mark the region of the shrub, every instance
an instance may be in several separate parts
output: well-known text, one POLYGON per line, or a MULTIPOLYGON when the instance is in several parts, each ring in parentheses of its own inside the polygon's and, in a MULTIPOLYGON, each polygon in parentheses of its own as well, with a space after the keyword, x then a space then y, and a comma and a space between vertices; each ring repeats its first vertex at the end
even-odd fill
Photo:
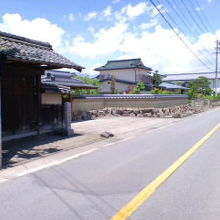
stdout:
POLYGON ((145 90, 146 88, 144 83, 143 82, 139 82, 136 87, 135 86, 132 92, 132 94, 140 94, 140 92, 145 90))
POLYGON ((154 94, 176 94, 174 92, 166 90, 159 89, 157 88, 153 88, 155 89, 151 90, 151 93, 154 94))

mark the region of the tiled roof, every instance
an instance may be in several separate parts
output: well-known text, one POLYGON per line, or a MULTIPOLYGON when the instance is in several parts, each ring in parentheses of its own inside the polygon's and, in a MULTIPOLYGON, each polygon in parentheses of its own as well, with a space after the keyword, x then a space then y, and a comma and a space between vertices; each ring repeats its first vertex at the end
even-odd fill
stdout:
POLYGON ((49 91, 51 91, 59 93, 69 93, 71 92, 70 88, 65 86, 53 84, 52 83, 48 83, 44 82, 46 83, 42 83, 42 89, 49 91))
POLYGON ((97 89, 97 87, 93 85, 83 83, 81 80, 76 79, 72 77, 72 73, 68 72, 56 71, 51 70, 53 71, 46 71, 45 76, 42 76, 41 81, 44 85, 44 83, 49 84, 53 84, 66 86, 72 88, 76 88, 93 89, 97 89))
POLYGON ((174 94, 170 95, 158 94, 103 94, 105 95, 93 96, 94 95, 80 96, 74 97, 74 99, 154 99, 152 100, 159 99, 165 99, 169 98, 170 99, 174 99, 178 98, 179 99, 183 98, 184 99, 188 98, 188 96, 184 94, 174 94))
POLYGON ((152 69, 148 67, 146 67, 143 63, 140 58, 136 58, 138 59, 134 59, 118 60, 113 60, 107 61, 107 63, 103 66, 96 68, 95 71, 111 70, 126 69, 132 69, 137 68, 144 69, 148 71, 152 71, 152 69))
POLYGON ((176 84, 164 82, 162 82, 159 86, 160 88, 169 89, 167 90, 172 89, 178 89, 185 90, 189 90, 189 88, 181 86, 176 84))
POLYGON ((26 38, 18 36, 3 32, 0 31, 0 54, 5 56, 7 60, 11 60, 20 61, 31 63, 37 63, 41 65, 46 65, 51 66, 55 68, 63 68, 61 67, 69 68, 73 68, 79 71, 80 71, 85 68, 81 66, 60 55, 53 51, 52 47, 49 43, 33 40, 26 38))
MULTIPOLYGON (((166 74, 166 77, 162 80, 165 81, 191 81, 197 79, 199 77, 205 77, 209 79, 215 79, 215 73, 213 72, 201 72, 199 73, 187 73, 171 74, 166 74)), ((220 73, 218 73, 218 78, 220 78, 220 73)))

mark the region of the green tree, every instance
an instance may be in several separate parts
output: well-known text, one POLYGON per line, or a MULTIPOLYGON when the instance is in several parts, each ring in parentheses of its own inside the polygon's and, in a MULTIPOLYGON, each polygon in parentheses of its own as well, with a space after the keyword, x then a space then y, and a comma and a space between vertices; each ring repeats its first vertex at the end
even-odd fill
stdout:
MULTIPOLYGON (((100 94, 98 89, 75 89, 72 91, 73 95, 96 95, 100 94)), ((82 81, 86 84, 90 84, 98 87, 99 89, 100 85, 100 81, 97 79, 91 79, 90 77, 86 76, 84 77, 79 75, 75 77, 77 78, 75 79, 78 79, 82 81)))
POLYGON ((140 92, 145 90, 146 88, 144 83, 143 82, 139 82, 135 88, 134 89, 132 93, 135 94, 140 94, 140 92))
POLYGON ((154 71, 156 72, 153 74, 152 80, 154 87, 158 88, 162 81, 162 78, 160 74, 158 74, 158 71, 154 71))
POLYGON ((190 98, 196 98, 200 96, 201 95, 211 95, 213 91, 212 90, 209 86, 210 84, 209 80, 207 79, 209 78, 203 77, 199 77, 195 80, 196 81, 190 82, 189 86, 190 90, 189 90, 188 94, 190 98))
POLYGON ((165 90, 164 90, 157 88, 153 88, 155 89, 151 90, 151 94, 174 94, 176 93, 171 91, 165 90))
POLYGON ((116 85, 115 75, 111 75, 111 93, 113 94, 117 93, 116 90, 116 88, 115 83, 116 85))

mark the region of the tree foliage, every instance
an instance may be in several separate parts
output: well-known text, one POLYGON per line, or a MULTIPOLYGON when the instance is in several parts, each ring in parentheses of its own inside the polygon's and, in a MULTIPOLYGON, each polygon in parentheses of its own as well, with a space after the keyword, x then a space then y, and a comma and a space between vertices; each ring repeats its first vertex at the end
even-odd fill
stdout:
POLYGON ((200 96, 201 95, 211 95, 213 91, 212 90, 209 86, 210 84, 209 80, 207 79, 209 78, 203 77, 199 77, 195 80, 196 81, 190 82, 189 86, 190 90, 189 90, 188 94, 190 98, 196 98, 200 96))
POLYGON ((158 88, 162 81, 162 78, 160 74, 158 74, 158 71, 154 71, 156 72, 153 74, 152 80, 154 87, 158 88))
POLYGON ((143 82, 139 82, 136 87, 135 86, 132 93, 135 94, 140 94, 140 92, 145 90, 146 88, 144 83, 143 82))
MULTIPOLYGON (((96 95, 100 94, 98 89, 75 89, 72 91, 74 95, 96 95)), ((98 87, 99 89, 100 85, 100 81, 97 79, 91 79, 90 77, 86 76, 84 77, 79 75, 75 77, 77 78, 75 79, 78 79, 82 81, 86 84, 90 84, 98 87)))
POLYGON ((171 91, 159 89, 160 88, 153 88, 155 89, 151 90, 151 94, 176 94, 176 93, 171 91))

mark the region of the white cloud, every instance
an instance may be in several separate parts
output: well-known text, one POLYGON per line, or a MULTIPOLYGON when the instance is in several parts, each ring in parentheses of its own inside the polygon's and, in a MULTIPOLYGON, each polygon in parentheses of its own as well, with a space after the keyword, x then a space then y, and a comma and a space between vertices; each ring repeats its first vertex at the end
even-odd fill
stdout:
POLYGON ((151 16, 153 17, 159 14, 159 11, 162 13, 166 12, 167 13, 170 11, 166 8, 164 8, 166 7, 161 4, 158 5, 157 6, 157 10, 156 8, 152 6, 150 12, 151 10, 151 16))
POLYGON ((127 16, 131 18, 139 16, 144 13, 145 13, 145 12, 148 8, 148 4, 144 2, 141 2, 137 4, 138 5, 133 6, 130 4, 129 3, 126 7, 122 8, 121 12, 126 14, 127 16))
POLYGON ((214 0, 207 0, 208 3, 210 3, 214 2, 214 0))
POLYGON ((120 45, 122 42, 124 38, 124 34, 126 33, 128 26, 127 24, 121 22, 117 23, 108 29, 103 28, 98 31, 98 32, 94 34, 94 41, 92 42, 87 41, 80 35, 79 35, 73 39, 72 46, 68 49, 70 52, 82 57, 87 57, 94 58, 98 56, 106 56, 111 54, 118 50, 120 45))
MULTIPOLYGON (((134 5, 133 5, 130 3, 122 8, 122 9, 113 13, 114 14, 114 18, 119 21, 127 21, 132 20, 140 16, 145 14, 151 17, 153 17, 158 14, 157 10, 151 5, 150 5, 146 2, 139 2, 138 4, 134 5)), ((157 6, 163 11, 161 8, 162 8, 162 5, 157 6)))
POLYGON ((177 71, 181 69, 181 71, 186 71, 191 65, 192 57, 186 49, 182 46, 181 42, 177 39, 172 30, 162 28, 161 26, 157 25, 155 28, 154 32, 151 33, 147 31, 143 31, 141 36, 139 37, 135 34, 130 34, 125 40, 122 45, 122 53, 124 54, 123 58, 141 57, 146 65, 164 72, 168 71, 173 72, 177 71))
POLYGON ((75 20, 75 17, 73 13, 70 13, 68 16, 69 21, 72 22, 75 20))
POLYGON ((151 19, 150 22, 146 23, 143 23, 139 25, 139 28, 142 30, 148 29, 153 27, 157 25, 158 23, 159 22, 155 19, 151 19))
POLYGON ((90 26, 88 29, 89 32, 93 34, 94 34, 95 30, 94 27, 90 26))
POLYGON ((112 14, 112 8, 113 7, 109 6, 108 7, 107 6, 103 12, 103 16, 106 17, 113 15, 112 14))
POLYGON ((121 2, 123 0, 113 0, 112 3, 115 4, 121 2))
POLYGON ((93 70, 98 67, 105 65, 102 63, 94 63, 90 66, 87 66, 89 67, 84 70, 83 71, 83 72, 88 74, 89 75, 93 75, 94 76, 98 75, 98 72, 93 70))
MULTIPOLYGON (((50 42, 55 48, 72 57, 77 56, 83 58, 82 60, 86 60, 85 65, 90 71, 94 67, 103 65, 108 60, 112 59, 141 57, 144 63, 148 66, 161 72, 185 72, 197 70, 202 71, 207 71, 183 45, 175 35, 172 30, 161 27, 156 19, 152 19, 148 22, 140 24, 134 31, 134 26, 131 25, 128 18, 134 18, 144 13, 151 13, 153 8, 146 8, 142 6, 137 7, 138 4, 133 6, 129 4, 122 10, 118 11, 118 15, 125 19, 116 21, 113 25, 107 28, 98 29, 91 26, 88 29, 92 36, 88 40, 80 34, 76 36, 70 41, 66 40, 64 43, 64 30, 58 26, 43 18, 38 18, 31 20, 27 20, 23 18, 18 14, 5 14, 2 18, 2 23, 0 23, 0 30, 38 40, 50 42), (129 7, 135 8, 134 11, 130 9, 128 10, 129 7), (102 64, 101 60, 106 60, 102 64), (98 63, 100 65, 92 65, 98 63)), ((204 47, 211 51, 209 58, 214 50, 214 43, 216 39, 216 35, 209 33, 201 35, 195 43, 190 45, 191 47, 203 50, 204 47)), ((220 35, 220 30, 216 33, 220 35)), ((181 36, 185 39, 184 35, 181 36)))
POLYGON ((88 21, 96 18, 98 14, 98 13, 94 11, 95 12, 89 12, 84 19, 86 21, 88 21))
POLYGON ((31 20, 26 20, 21 17, 21 15, 17 14, 10 14, 6 13, 2 18, 3 20, 1 24, 0 22, 0 30, 6 32, 26 37, 37 40, 48 42, 53 45, 56 49, 60 47, 62 42, 62 38, 64 34, 64 30, 55 24, 53 24, 49 21, 43 18, 38 18, 31 20))
POLYGON ((204 9, 200 7, 196 7, 195 10, 198 11, 202 11, 204 9))
MULTIPOLYGON (((69 49, 72 54, 85 58, 88 58, 97 62, 97 59, 103 58, 106 60, 113 59, 130 58, 141 57, 145 65, 164 73, 170 72, 208 71, 204 67, 179 40, 173 32, 172 30, 164 28, 157 24, 155 19, 150 21, 152 22, 141 25, 139 31, 133 32, 130 25, 125 22, 121 22, 115 23, 111 28, 104 28, 95 33, 93 40, 87 40, 79 35, 73 41, 69 49), (148 29, 152 24, 153 32, 148 30, 148 29)), ((215 35, 208 33, 200 36, 197 42, 189 45, 192 49, 196 49, 200 48, 202 51, 204 46, 211 50, 213 47, 213 43, 215 35)), ((181 35, 182 38, 186 40, 186 36, 181 35)))

